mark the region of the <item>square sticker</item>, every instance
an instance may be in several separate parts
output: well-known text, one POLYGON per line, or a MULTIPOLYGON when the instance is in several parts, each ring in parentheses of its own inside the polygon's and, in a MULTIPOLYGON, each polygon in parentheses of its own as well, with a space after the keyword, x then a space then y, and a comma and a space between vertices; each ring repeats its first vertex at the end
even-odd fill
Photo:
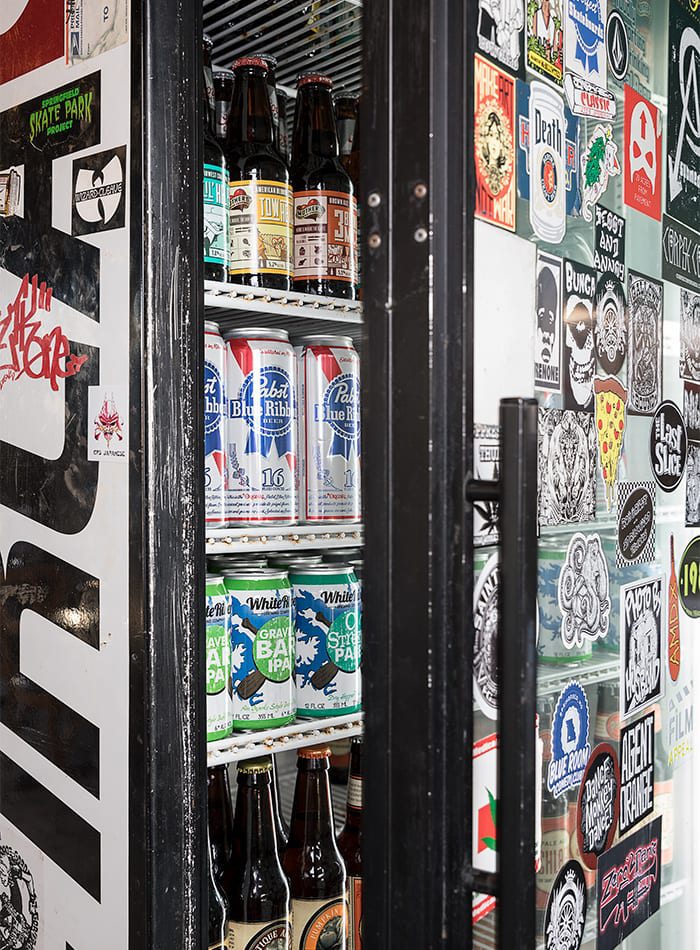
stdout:
POLYGON ((129 409, 127 385, 102 385, 89 387, 88 392, 88 437, 87 454, 90 461, 127 463, 129 447, 128 428, 128 417, 129 409))
POLYGON ((661 217, 662 124, 659 110, 629 85, 625 85, 624 96, 624 201, 626 205, 658 221, 661 217))

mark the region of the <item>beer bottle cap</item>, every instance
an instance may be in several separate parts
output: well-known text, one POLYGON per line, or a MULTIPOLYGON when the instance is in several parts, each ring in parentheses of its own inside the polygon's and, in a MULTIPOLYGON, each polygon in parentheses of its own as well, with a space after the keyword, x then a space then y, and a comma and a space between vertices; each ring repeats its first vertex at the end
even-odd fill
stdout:
POLYGON ((331 751, 328 746, 312 746, 310 747, 301 748, 298 752, 299 758, 306 759, 320 759, 330 757, 331 751))
POLYGON ((260 68, 265 72, 267 72, 268 68, 264 60, 258 57, 249 56, 247 57, 242 57, 233 62, 232 70, 236 71, 243 68, 250 67, 260 68))
POLYGON ((252 58, 256 58, 262 60, 267 66, 269 70, 275 70, 278 65, 278 61, 276 57, 270 54, 266 53, 259 52, 255 52, 251 54, 252 58))
POLYGON ((300 87, 304 85, 313 83, 326 86, 330 88, 332 87, 333 83, 331 78, 318 73, 306 73, 300 75, 297 80, 297 86, 300 87))
POLYGON ((272 768, 272 764, 269 757, 262 757, 241 761, 238 766, 238 773, 247 775, 254 774, 262 774, 266 772, 270 772, 272 768))

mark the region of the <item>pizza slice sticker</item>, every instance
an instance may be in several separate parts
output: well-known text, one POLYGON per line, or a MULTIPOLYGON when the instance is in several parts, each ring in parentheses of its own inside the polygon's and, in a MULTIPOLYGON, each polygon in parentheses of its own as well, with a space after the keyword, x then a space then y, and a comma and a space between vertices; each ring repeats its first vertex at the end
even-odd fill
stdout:
POLYGON ((599 459, 600 468, 605 487, 607 510, 611 510, 624 438, 626 419, 627 390, 616 376, 594 378, 595 408, 595 426, 598 437, 599 459))

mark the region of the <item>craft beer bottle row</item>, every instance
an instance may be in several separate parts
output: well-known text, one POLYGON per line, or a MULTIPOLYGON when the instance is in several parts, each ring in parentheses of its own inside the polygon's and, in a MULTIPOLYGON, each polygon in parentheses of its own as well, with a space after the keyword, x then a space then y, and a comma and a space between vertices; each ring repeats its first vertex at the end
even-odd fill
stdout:
POLYGON ((232 808, 227 765, 210 768, 208 775, 209 832, 209 945, 212 950, 264 950, 361 950, 362 882, 361 843, 362 828, 362 739, 352 739, 345 826, 336 840, 329 782, 329 749, 321 746, 299 750, 295 793, 289 830, 281 814, 271 757, 243 761, 238 767, 235 813, 232 808))
POLYGON ((298 78, 291 165, 287 161, 286 106, 275 81, 276 58, 264 54, 237 58, 231 71, 218 72, 216 93, 212 69, 212 41, 204 37, 205 86, 204 255, 206 278, 258 287, 356 299, 358 288, 357 205, 356 186, 346 168, 357 169, 351 133, 358 127, 351 96, 341 96, 337 117, 332 95, 332 79, 317 73, 304 74, 298 78), (342 158, 337 129, 343 133, 346 155, 342 158), (214 129, 226 135, 222 143, 218 142, 214 129))
POLYGON ((216 323, 206 322, 205 329, 205 501, 207 526, 292 525, 300 520, 307 523, 352 523, 361 520, 360 478, 360 384, 359 357, 349 337, 322 335, 298 337, 293 348, 285 329, 249 328, 228 330, 223 339, 216 323))

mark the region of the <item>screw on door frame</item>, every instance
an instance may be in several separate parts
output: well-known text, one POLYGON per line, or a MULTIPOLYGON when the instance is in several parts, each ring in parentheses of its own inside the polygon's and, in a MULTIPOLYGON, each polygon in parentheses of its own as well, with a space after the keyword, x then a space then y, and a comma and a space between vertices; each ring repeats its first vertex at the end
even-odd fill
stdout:
POLYGON ((382 241, 380 234, 376 232, 372 232, 368 238, 368 244, 371 249, 377 249, 381 245, 382 241))
POLYGON ((381 196, 378 192, 374 191, 369 194, 367 199, 367 203, 370 208, 374 208, 378 207, 381 203, 381 196))
POLYGON ((414 240, 418 243, 424 243, 428 237, 428 233, 426 229, 422 227, 420 227, 415 230, 414 235, 414 240))
POLYGON ((425 183, 419 181, 414 187, 414 196, 418 199, 424 199, 427 195, 427 187, 425 183))

